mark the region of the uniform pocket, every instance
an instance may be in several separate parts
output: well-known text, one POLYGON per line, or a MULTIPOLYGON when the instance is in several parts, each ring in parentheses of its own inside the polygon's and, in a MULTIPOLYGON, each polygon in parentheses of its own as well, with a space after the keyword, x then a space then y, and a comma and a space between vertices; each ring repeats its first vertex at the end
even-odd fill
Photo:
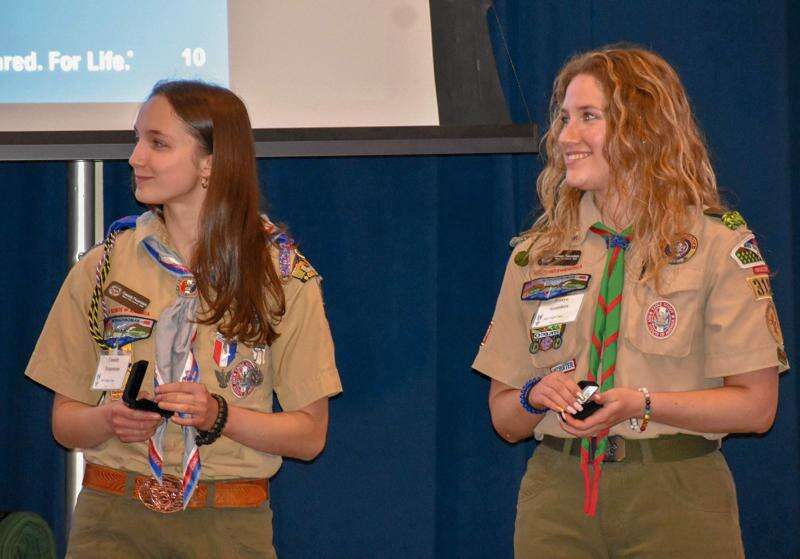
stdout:
POLYGON ((703 298, 702 294, 703 276, 701 270, 685 269, 674 269, 659 294, 649 285, 636 285, 632 294, 623 300, 623 336, 632 345, 643 353, 672 357, 684 357, 691 352, 693 341, 696 337, 697 329, 702 322, 703 298))
POLYGON ((521 482, 518 498, 518 505, 522 505, 543 492, 555 483, 557 479, 558 472, 555 471, 555 465, 562 454, 547 447, 539 445, 530 459, 529 459, 526 472, 521 482))
POLYGON ((659 464, 659 474, 657 478, 664 495, 668 495, 676 509, 709 513, 729 513, 737 507, 735 486, 729 469, 721 453, 717 451, 704 456, 680 461, 659 464))

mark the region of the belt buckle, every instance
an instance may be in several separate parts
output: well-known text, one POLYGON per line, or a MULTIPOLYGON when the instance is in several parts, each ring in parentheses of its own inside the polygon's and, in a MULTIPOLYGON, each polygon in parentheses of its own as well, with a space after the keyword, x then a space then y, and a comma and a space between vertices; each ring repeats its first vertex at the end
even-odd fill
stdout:
POLYGON ((183 509, 182 482, 173 476, 167 475, 163 475, 163 483, 159 484, 158 480, 153 477, 148 478, 141 483, 137 489, 137 495, 139 499, 145 507, 153 511, 166 514, 176 512, 183 509))
POLYGON ((608 436, 608 445, 603 462, 620 462, 624 460, 626 455, 625 446, 625 440, 622 436, 608 436))

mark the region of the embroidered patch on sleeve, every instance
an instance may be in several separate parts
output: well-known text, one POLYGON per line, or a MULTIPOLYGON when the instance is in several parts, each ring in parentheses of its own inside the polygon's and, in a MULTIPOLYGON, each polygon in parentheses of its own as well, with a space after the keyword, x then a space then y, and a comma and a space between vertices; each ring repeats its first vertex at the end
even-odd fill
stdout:
POLYGON ((735 246, 731 253, 731 258, 743 269, 747 269, 759 266, 765 265, 765 264, 754 236, 750 235, 741 242, 735 246))
POLYGON ((783 347, 784 341, 775 305, 771 300, 767 306, 765 312, 765 318, 767 327, 770 333, 776 342, 783 347))
POLYGON ((756 275, 745 278, 753 291, 756 300, 765 299, 771 299, 773 295, 769 276, 765 275, 756 275))

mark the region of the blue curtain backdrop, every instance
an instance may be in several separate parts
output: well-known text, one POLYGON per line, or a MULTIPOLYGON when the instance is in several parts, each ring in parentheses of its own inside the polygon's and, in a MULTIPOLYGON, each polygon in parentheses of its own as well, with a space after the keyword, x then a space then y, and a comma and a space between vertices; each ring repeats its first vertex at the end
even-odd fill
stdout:
MULTIPOLYGON (((533 443, 507 445, 492 430, 486 404, 488 381, 468 367, 492 313, 511 236, 529 222, 535 204, 534 181, 541 164, 532 156, 454 156, 446 157, 262 160, 261 177, 276 219, 287 223, 307 256, 321 272, 345 393, 332 401, 329 443, 323 455, 310 465, 288 461, 272 483, 277 548, 284 558, 327 557, 510 558, 516 491, 533 443)), ((789 61, 800 59, 800 9, 792 2, 640 1, 496 2, 489 15, 500 73, 515 120, 525 120, 526 111, 497 29, 500 20, 532 118, 543 125, 552 78, 564 60, 574 52, 621 40, 637 42, 662 53, 680 72, 708 138, 720 184, 754 229, 776 275, 773 284, 791 361, 798 361, 795 284, 800 196, 790 187, 800 176, 799 72, 789 61)), ((6 399, 0 409, 0 509, 37 510, 59 533, 63 526, 63 453, 49 434, 50 393, 22 378, 22 372, 65 272, 66 176, 64 163, 0 163, 0 186, 7 208, 2 222, 4 271, 0 284, 6 314, 0 325, 6 348, 0 387, 6 399)), ((736 478, 748 558, 799 557, 800 492, 797 376, 792 372, 782 378, 780 409, 774 428, 764 437, 730 437, 723 448, 736 478)), ((130 199, 128 165, 120 162, 106 164, 106 219, 140 211, 130 199)))

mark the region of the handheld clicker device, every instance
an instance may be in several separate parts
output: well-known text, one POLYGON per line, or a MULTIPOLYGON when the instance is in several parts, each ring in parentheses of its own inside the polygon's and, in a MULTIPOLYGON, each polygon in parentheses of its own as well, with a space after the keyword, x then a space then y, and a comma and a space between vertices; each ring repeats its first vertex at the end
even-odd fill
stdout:
POLYGON ((122 399, 125 404, 132 409, 158 413, 163 417, 168 419, 172 416, 174 412, 160 408, 154 401, 142 398, 137 399, 148 365, 148 361, 144 360, 139 360, 132 365, 123 393, 122 399))
POLYGON ((580 420, 584 420, 603 407, 603 406, 590 399, 599 391, 599 385, 595 382, 583 380, 578 382, 578 385, 582 392, 581 396, 578 398, 578 402, 583 406, 583 410, 574 414, 573 417, 580 420))

